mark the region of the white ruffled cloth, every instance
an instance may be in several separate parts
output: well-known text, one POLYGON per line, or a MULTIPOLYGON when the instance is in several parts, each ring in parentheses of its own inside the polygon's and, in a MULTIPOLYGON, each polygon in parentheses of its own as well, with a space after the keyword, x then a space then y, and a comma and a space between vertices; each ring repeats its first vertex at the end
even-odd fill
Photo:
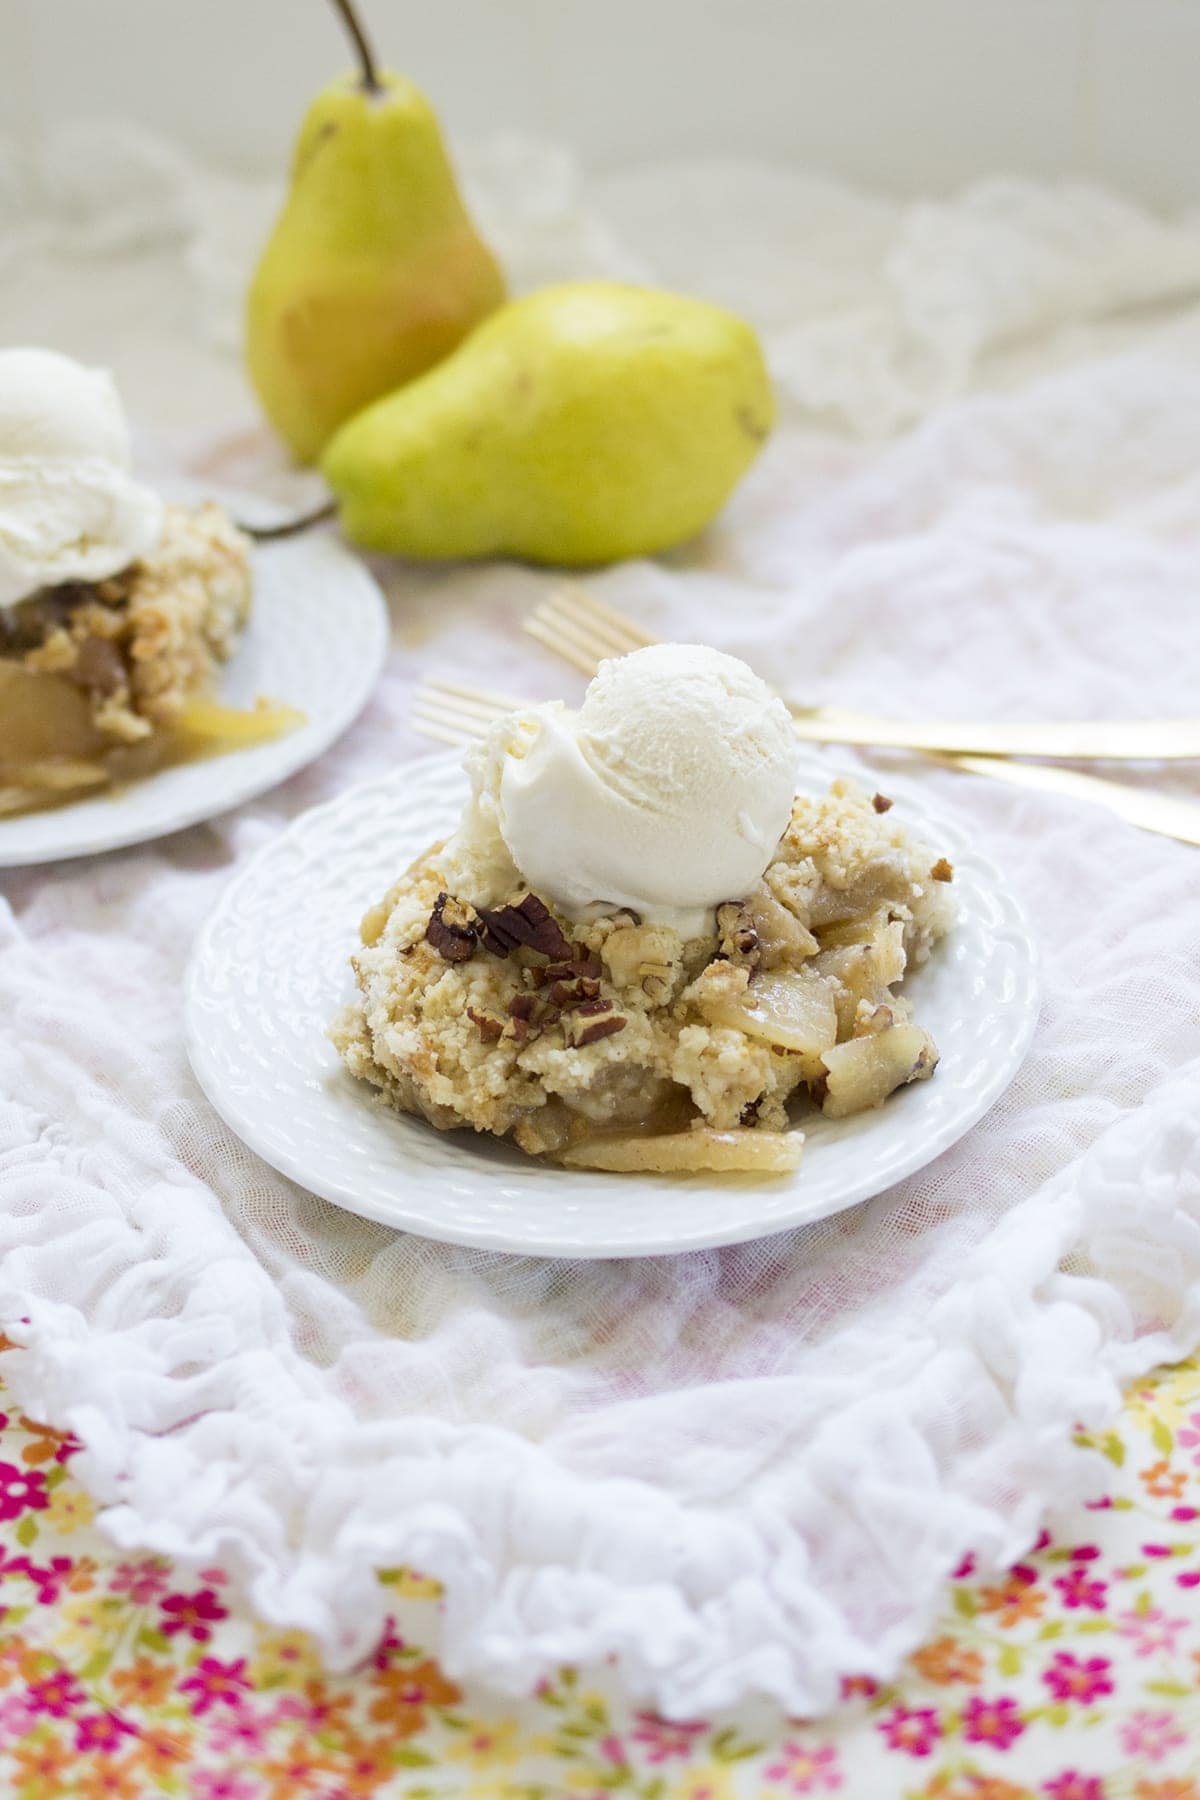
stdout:
MULTIPOLYGON (((235 1569, 262 1615, 314 1631, 334 1665, 363 1656, 384 1620, 374 1568, 407 1561, 446 1583, 443 1656, 452 1674, 519 1693, 558 1663, 618 1656, 631 1690, 672 1714, 707 1713, 760 1692, 804 1716, 830 1707, 847 1672, 886 1676, 920 1636, 946 1576, 967 1550, 1000 1565, 1026 1548, 1044 1516, 1095 1478, 1071 1426, 1107 1419, 1123 1380, 1200 1342, 1200 851, 1126 828, 1105 814, 973 779, 927 772, 941 805, 962 809, 1026 901, 1044 951, 1045 1010, 1026 1068, 986 1122, 914 1180, 842 1216, 780 1239, 673 1259, 574 1266, 445 1249, 356 1220, 279 1179, 226 1132, 191 1081, 180 1037, 180 980, 190 938, 234 868, 301 810, 423 748, 405 723, 413 683, 427 667, 540 695, 579 688, 515 630, 549 577, 510 567, 382 571, 393 599, 396 647, 377 698, 341 746, 262 802, 161 843, 83 863, 0 876, 0 1323, 22 1346, 5 1363, 21 1402, 86 1441, 74 1468, 101 1499, 116 1540, 235 1569)), ((599 267, 646 272, 731 299, 761 320, 788 408, 783 427, 723 518, 699 545, 596 578, 596 590, 664 636, 710 639, 798 694, 905 713, 1019 717, 1163 715, 1199 711, 1200 236, 1093 191, 998 182, 955 201, 904 210, 784 171, 721 165, 614 179, 586 193, 564 158, 511 145, 468 159, 481 212, 521 278, 599 267)), ((76 161, 0 162, 0 200, 27 233, 0 327, 95 355, 96 319, 109 321, 118 373, 130 391, 160 398, 160 423, 193 425, 185 466, 240 481, 278 469, 227 366, 188 329, 187 294, 221 327, 253 233, 215 234, 212 183, 125 140, 120 182, 64 193, 76 161), (87 282, 54 279, 91 231, 87 282)), ((1194 771, 1140 776, 1194 794, 1194 771)))

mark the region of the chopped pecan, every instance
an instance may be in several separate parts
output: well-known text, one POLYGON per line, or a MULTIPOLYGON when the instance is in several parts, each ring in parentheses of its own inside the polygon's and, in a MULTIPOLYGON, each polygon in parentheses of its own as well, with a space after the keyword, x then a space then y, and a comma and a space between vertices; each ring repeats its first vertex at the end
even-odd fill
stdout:
POLYGON ((70 678, 78 685, 101 694, 112 694, 124 687, 128 679, 126 667, 120 653, 112 642, 93 633, 82 640, 78 646, 74 668, 70 678))
POLYGON ((717 956, 724 959, 757 959, 759 948, 759 936, 748 908, 744 902, 732 901, 717 906, 716 918, 719 941, 717 956))
POLYGON ((426 938, 443 959, 451 963, 459 963, 470 959, 474 952, 478 936, 478 927, 474 909, 443 892, 437 898, 426 931, 426 938))
POLYGON ((508 1010, 510 1017, 527 1021, 532 1020, 539 1006, 537 996, 532 993, 520 993, 513 996, 510 1000, 508 1010))
POLYGON ((467 1012, 468 1016, 478 1027, 481 1039, 486 1043, 498 1041, 504 1030, 503 1022, 489 1014, 479 1012, 474 1008, 468 1005, 467 1012))
POLYGON ((599 979, 588 977, 580 977, 574 981, 558 981, 550 989, 548 998, 551 1005, 564 1010, 576 1007, 582 1003, 595 1000, 599 994, 600 984, 599 979))
POLYGON ((582 1047, 622 1031, 628 1022, 624 1016, 614 1011, 610 1002, 597 999, 578 1006, 564 1023, 564 1030, 568 1044, 574 1047, 582 1047))
POLYGON ((873 797, 872 804, 876 814, 884 814, 893 808, 894 800, 877 791, 873 797))
POLYGON ((954 876, 953 866, 945 857, 937 859, 930 872, 932 879, 939 882, 948 883, 952 881, 954 876))
POLYGON ((498 957, 505 957, 515 948, 526 946, 551 959, 571 959, 571 945, 543 901, 532 893, 526 893, 519 901, 494 910, 485 910, 480 913, 483 940, 486 948, 498 957))
POLYGON ((810 1097, 816 1107, 823 1109, 828 1093, 828 1073, 823 1073, 808 1084, 810 1097))

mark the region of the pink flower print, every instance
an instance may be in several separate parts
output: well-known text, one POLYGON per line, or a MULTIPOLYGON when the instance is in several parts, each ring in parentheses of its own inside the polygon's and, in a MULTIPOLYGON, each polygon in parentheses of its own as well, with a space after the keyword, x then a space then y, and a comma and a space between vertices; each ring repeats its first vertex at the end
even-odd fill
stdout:
POLYGON ((927 1757, 942 1736, 942 1727, 936 1711, 930 1708, 909 1709, 897 1704, 887 1717, 877 1721, 877 1728, 884 1736, 890 1749, 898 1750, 915 1757, 927 1757))
POLYGON ((61 1555, 52 1558, 48 1565, 38 1565, 30 1561, 26 1565, 27 1575, 37 1589, 37 1603, 43 1605, 53 1605, 60 1599, 66 1580, 72 1572, 74 1565, 70 1557, 61 1555))
POLYGON ((258 1800, 260 1789, 253 1783, 234 1771, 195 1770, 189 1775, 191 1800, 258 1800))
POLYGON ((282 1715, 282 1707, 276 1709, 275 1713, 264 1717, 254 1713, 246 1707, 234 1704, 228 1712, 214 1719, 207 1729, 207 1742, 215 1753, 232 1757, 253 1758, 263 1754, 267 1746, 269 1726, 282 1715))
POLYGON ((840 1692, 842 1700, 848 1700, 855 1697, 873 1698, 878 1691, 878 1682, 870 1676, 860 1674, 841 1677, 840 1692))
POLYGON ((183 1631, 188 1633, 194 1641, 203 1642, 211 1637, 211 1626, 228 1616, 226 1609, 221 1606, 212 1590, 205 1588, 190 1594, 176 1593, 168 1595, 161 1603, 163 1631, 168 1635, 183 1631))
POLYGON ((838 1765, 838 1752, 832 1743, 806 1745, 794 1740, 786 1740, 777 1759, 766 1767, 764 1772, 768 1780, 787 1785, 793 1793, 805 1795, 834 1791, 842 1787, 843 1777, 838 1765))
POLYGON ((667 1722, 651 1712, 639 1712, 631 1735, 634 1741, 644 1748, 648 1763, 657 1764, 674 1757, 686 1757, 691 1753, 696 1741, 708 1728, 703 1721, 667 1722))
POLYGON ((1108 1659, 1097 1657, 1082 1659, 1070 1652, 1058 1652, 1053 1656, 1051 1666, 1043 1672, 1041 1679, 1050 1689, 1055 1699, 1061 1701, 1075 1701, 1086 1704, 1114 1692, 1114 1685, 1109 1673, 1111 1665, 1108 1659))
POLYGON ((120 1562, 109 1578, 108 1587, 113 1593, 126 1595, 134 1605, 149 1605, 167 1591, 169 1584, 166 1567, 156 1558, 150 1557, 131 1562, 120 1562))
POLYGON ((1117 1629, 1120 1634, 1131 1642, 1135 1654, 1139 1657, 1149 1656, 1159 1651, 1174 1653, 1177 1648, 1176 1640, 1179 1634, 1187 1629, 1188 1619, 1168 1619, 1160 1609, 1154 1608, 1144 1612, 1128 1611, 1118 1615, 1117 1629))
POLYGON ((190 1703, 193 1716, 202 1716, 218 1703, 231 1707, 239 1705, 250 1684, 245 1674, 246 1658, 241 1658, 234 1662, 225 1663, 214 1657, 203 1657, 191 1674, 179 1683, 179 1691, 196 1696, 190 1703))
POLYGON ((228 1584, 229 1578, 226 1572, 218 1567, 208 1567, 198 1572, 198 1579, 208 1585, 216 1587, 228 1584))
POLYGON ((86 1702, 86 1694, 73 1675, 67 1669, 61 1668, 29 1683, 27 1693, 29 1704, 35 1712, 48 1714, 54 1717, 64 1717, 86 1702))
POLYGON ((1197 1452, 1192 1457, 1192 1462, 1200 1467, 1200 1412, 1196 1412, 1189 1415, 1188 1424, 1180 1429, 1177 1434, 1177 1443, 1181 1446, 1192 1449, 1197 1452))
POLYGON ((111 1755, 121 1748, 126 1737, 136 1735, 134 1728, 109 1712, 81 1715, 76 1722, 75 1749, 81 1753, 94 1752, 111 1755))
POLYGON ((1007 1696, 991 1700, 974 1694, 966 1703, 962 1716, 965 1741, 973 1743, 986 1743, 998 1750, 1008 1750, 1027 1728, 1021 1718, 1017 1701, 1007 1696))
POLYGON ((1072 1562, 1083 1562, 1099 1560, 1102 1551, 1096 1544, 1083 1544, 1070 1549, 1069 1555, 1072 1562))
POLYGON ((1054 1580, 1053 1585, 1059 1592, 1063 1606, 1070 1610, 1085 1608, 1095 1611, 1104 1611, 1108 1586, 1104 1581, 1090 1577, 1086 1566, 1073 1566, 1063 1575, 1054 1580))
POLYGON ((1188 1589, 1193 1588, 1200 1584, 1200 1571, 1186 1571, 1175 1575, 1175 1581, 1181 1588, 1188 1589))
POLYGON ((596 1748, 600 1756, 615 1766, 620 1767, 626 1766, 628 1760, 626 1752, 621 1739, 614 1734, 610 1733, 598 1741, 596 1748))
POLYGON ((1165 1711, 1159 1712, 1137 1711, 1119 1726, 1118 1733, 1122 1747, 1129 1756, 1141 1756, 1152 1762, 1162 1761, 1170 1751, 1188 1743, 1187 1733, 1180 1727, 1172 1713, 1165 1711))
POLYGON ((0 1700, 0 1746, 7 1746, 21 1739, 30 1731, 36 1720, 35 1711, 27 1693, 14 1693, 0 1700))
MULTIPOLYGON (((382 1670, 388 1666, 393 1655, 404 1648, 404 1641, 397 1632, 395 1619, 390 1615, 386 1619, 383 1632, 372 1655, 373 1667, 382 1670)), ((553 1683, 548 1679, 539 1684, 538 1693, 553 1692, 553 1683)))
POLYGON ((21 1468, 7 1462, 0 1462, 0 1522, 18 1517, 25 1510, 44 1510, 49 1504, 45 1475, 33 1469, 21 1468))
POLYGON ((1105 1800, 1104 1786, 1100 1778, 1069 1770, 1043 1784, 1043 1792, 1051 1800, 1105 1800))

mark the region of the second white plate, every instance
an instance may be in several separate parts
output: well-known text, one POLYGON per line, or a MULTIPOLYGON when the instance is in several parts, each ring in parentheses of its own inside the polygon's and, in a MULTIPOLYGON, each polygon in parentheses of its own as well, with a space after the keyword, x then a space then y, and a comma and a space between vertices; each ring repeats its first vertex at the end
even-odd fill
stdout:
POLYGON ((351 724, 375 688, 389 646, 389 618, 382 592, 363 563, 330 534, 318 534, 261 546, 253 552, 254 606, 246 635, 218 681, 218 698, 233 706, 251 706, 259 693, 294 707, 305 715, 305 724, 273 741, 166 768, 145 779, 62 806, 0 820, 0 868, 47 862, 125 847, 193 825, 251 800, 312 762, 351 724))
MULTIPOLYGON (((306 814, 270 844, 232 881, 195 945, 186 984, 186 1030, 193 1069, 215 1108, 250 1146, 287 1177, 359 1215, 429 1237, 493 1250, 578 1258, 661 1254, 751 1239, 807 1223, 867 1199, 930 1162, 965 1133, 1002 1094, 1025 1055, 1037 1013, 1036 957, 1029 932, 1012 893, 951 820, 929 813, 913 786, 888 780, 911 825, 954 862, 960 922, 905 988, 943 1053, 935 1078, 901 1092, 880 1111, 837 1122, 809 1116, 802 1169, 786 1178, 624 1176, 561 1170, 469 1133, 441 1134, 420 1120, 395 1115, 345 1070, 327 1038, 328 1024, 351 989, 347 959, 357 941, 357 920, 423 849, 454 827, 467 791, 457 753, 414 762, 306 814)), ((800 762, 800 786, 823 792, 832 776, 828 766, 806 753, 800 762)))

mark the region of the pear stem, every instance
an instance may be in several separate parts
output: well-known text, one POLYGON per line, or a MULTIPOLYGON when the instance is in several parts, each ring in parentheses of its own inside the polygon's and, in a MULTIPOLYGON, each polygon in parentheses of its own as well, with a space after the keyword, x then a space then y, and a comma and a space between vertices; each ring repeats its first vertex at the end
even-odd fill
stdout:
POLYGON ((378 75, 377 63, 371 45, 351 0, 333 0, 333 4, 341 17, 352 40, 361 65, 362 85, 367 92, 377 95, 383 91, 378 75))
POLYGON ((266 542, 280 540, 303 532, 334 517, 338 509, 336 501, 332 500, 312 511, 271 526, 259 526, 239 521, 238 529, 255 542, 266 542))

